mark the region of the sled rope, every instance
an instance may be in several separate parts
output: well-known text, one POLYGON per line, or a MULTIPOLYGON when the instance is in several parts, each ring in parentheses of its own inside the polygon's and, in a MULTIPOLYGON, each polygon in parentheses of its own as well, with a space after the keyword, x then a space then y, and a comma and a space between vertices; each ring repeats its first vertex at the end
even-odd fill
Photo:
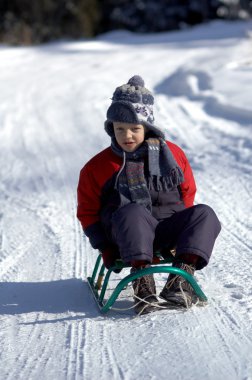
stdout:
MULTIPOLYGON (((160 305, 160 304, 154 302, 150 302, 145 299, 151 297, 149 296, 154 296, 160 298, 156 295, 158 294, 151 294, 144 298, 141 298, 135 295, 134 294, 134 298, 138 299, 139 301, 133 305, 129 307, 125 308, 121 308, 111 307, 111 310, 118 311, 125 311, 130 310, 134 308, 142 302, 143 302, 146 304, 143 308, 136 316, 140 316, 143 313, 147 306, 153 306, 157 308, 158 309, 169 309, 169 307, 160 305)), ((189 307, 187 298, 185 293, 180 283, 180 288, 182 296, 185 302, 186 307, 185 307, 188 311, 189 307)), ((172 309, 178 307, 176 308, 180 309, 179 305, 175 305, 175 303, 172 308, 172 309)), ((199 302, 199 299, 197 299, 197 300, 194 304, 196 307, 199 302)))
POLYGON ((184 291, 182 287, 182 285, 180 281, 179 286, 180 290, 183 298, 185 302, 186 308, 187 309, 189 309, 188 301, 184 291))
POLYGON ((140 301, 131 306, 126 308, 117 308, 113 307, 109 308, 112 310, 121 311, 126 311, 132 309, 136 306, 142 302, 146 303, 146 307, 148 305, 153 305, 157 306, 155 305, 157 304, 149 302, 145 299, 148 298, 151 296, 156 296, 154 297, 158 296, 155 294, 151 294, 144 298, 143 299, 135 295, 134 294, 134 298, 136 298, 140 301))
POLYGON ((142 302, 146 303, 146 304, 143 308, 138 314, 137 312, 137 316, 139 316, 142 314, 146 307, 150 305, 160 309, 169 309, 165 306, 159 305, 158 303, 150 302, 145 299, 148 298, 151 296, 159 297, 155 294, 151 294, 144 298, 143 299, 135 295, 134 294, 134 298, 138 299, 140 301, 138 302, 132 306, 125 308, 119 308, 111 307, 111 310, 118 311, 126 311, 134 308, 142 302))

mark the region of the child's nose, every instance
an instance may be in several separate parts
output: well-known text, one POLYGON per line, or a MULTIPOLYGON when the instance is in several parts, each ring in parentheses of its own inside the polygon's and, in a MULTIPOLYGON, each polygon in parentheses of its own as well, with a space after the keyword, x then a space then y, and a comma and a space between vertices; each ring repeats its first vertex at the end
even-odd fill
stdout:
POLYGON ((126 137, 129 138, 132 136, 132 133, 130 129, 129 129, 127 130, 126 131, 126 137))

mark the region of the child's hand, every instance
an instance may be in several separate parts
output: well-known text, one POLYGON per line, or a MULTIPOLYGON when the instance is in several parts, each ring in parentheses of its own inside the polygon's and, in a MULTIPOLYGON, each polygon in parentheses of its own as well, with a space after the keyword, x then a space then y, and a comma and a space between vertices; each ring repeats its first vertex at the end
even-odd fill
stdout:
POLYGON ((112 246, 109 246, 107 247, 101 251, 102 256, 104 264, 107 269, 109 269, 113 266, 115 265, 115 260, 119 258, 119 255, 117 250, 112 246))

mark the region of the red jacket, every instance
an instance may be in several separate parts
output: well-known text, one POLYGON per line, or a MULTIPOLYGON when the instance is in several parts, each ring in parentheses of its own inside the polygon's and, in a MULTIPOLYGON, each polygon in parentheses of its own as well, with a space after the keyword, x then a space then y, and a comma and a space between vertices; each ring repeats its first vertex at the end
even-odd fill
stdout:
MULTIPOLYGON (((78 201, 77 216, 81 223, 85 234, 88 236, 93 247, 97 248, 105 243, 106 237, 101 224, 100 214, 102 206, 102 193, 107 183, 119 170, 122 164, 122 158, 115 154, 110 147, 109 147, 99 153, 90 160, 86 164, 82 169, 80 173, 77 195, 78 201)), ((193 205, 196 189, 194 178, 190 165, 182 149, 170 142, 166 142, 174 157, 184 174, 184 181, 180 186, 180 193, 185 207, 189 207, 193 205)))

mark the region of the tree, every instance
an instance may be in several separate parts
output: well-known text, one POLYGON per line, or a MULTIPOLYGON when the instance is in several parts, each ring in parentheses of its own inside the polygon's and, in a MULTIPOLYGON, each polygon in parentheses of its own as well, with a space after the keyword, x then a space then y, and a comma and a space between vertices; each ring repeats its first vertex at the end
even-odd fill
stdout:
POLYGON ((38 1, 22 0, 1 0, 0 5, 0 40, 14 44, 26 44, 39 43, 62 38, 77 38, 94 36, 97 32, 97 26, 101 16, 99 10, 98 0, 42 0, 38 1))

